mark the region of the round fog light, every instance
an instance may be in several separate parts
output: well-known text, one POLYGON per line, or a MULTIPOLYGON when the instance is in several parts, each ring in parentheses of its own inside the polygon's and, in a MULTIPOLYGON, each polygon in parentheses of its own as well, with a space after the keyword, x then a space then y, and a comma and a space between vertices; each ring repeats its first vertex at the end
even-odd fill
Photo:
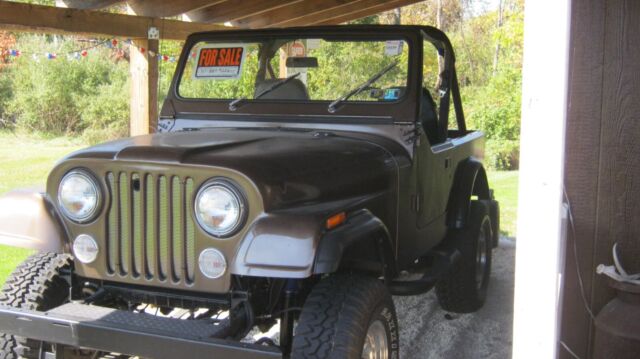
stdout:
POLYGON ((220 278, 225 272, 227 264, 223 254, 219 250, 212 248, 207 248, 200 253, 199 258, 199 267, 202 274, 209 278, 214 279, 220 278))
POLYGON ((97 242, 90 236, 85 234, 81 234, 74 240, 73 245, 73 252, 76 259, 83 263, 87 264, 93 262, 97 257, 99 250, 97 242))

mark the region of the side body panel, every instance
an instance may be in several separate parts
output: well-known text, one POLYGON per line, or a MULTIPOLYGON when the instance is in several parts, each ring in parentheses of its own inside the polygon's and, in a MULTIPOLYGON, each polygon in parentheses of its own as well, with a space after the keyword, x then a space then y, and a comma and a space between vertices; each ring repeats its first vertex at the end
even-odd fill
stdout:
POLYGON ((426 136, 422 137, 420 145, 416 150, 412 178, 416 182, 414 203, 412 211, 416 213, 414 223, 403 222, 412 229, 404 230, 400 239, 403 243, 399 246, 398 261, 401 268, 408 265, 437 245, 445 238, 448 228, 452 228, 447 221, 449 211, 455 207, 450 202, 457 192, 464 192, 459 197, 465 197, 469 200, 471 196, 466 190, 462 191, 455 184, 459 166, 470 158, 483 156, 484 137, 481 132, 470 132, 459 137, 452 137, 443 143, 435 146, 430 146, 426 136))

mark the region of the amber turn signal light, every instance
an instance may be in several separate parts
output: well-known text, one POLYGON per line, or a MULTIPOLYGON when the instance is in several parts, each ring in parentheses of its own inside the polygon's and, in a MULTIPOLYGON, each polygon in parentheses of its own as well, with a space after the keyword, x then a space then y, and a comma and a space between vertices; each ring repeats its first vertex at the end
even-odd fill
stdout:
POLYGON ((346 215, 345 211, 340 213, 336 214, 328 218, 326 222, 326 228, 330 230, 342 224, 346 221, 346 215))

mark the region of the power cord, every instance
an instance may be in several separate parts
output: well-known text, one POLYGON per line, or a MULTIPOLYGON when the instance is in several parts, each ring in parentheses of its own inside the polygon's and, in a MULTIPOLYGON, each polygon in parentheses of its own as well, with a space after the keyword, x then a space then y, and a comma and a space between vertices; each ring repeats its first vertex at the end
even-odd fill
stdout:
MULTIPOLYGON (((563 184, 563 192, 565 200, 567 204, 568 219, 570 226, 573 239, 573 253, 574 259, 576 266, 576 272, 580 289, 580 292, 584 307, 587 312, 592 320, 595 320, 595 316, 589 305, 587 298, 579 262, 578 257, 577 243, 577 239, 574 219, 573 216, 571 203, 565 186, 563 184)), ((560 339, 559 342, 562 347, 575 359, 581 359, 564 341, 560 339)))

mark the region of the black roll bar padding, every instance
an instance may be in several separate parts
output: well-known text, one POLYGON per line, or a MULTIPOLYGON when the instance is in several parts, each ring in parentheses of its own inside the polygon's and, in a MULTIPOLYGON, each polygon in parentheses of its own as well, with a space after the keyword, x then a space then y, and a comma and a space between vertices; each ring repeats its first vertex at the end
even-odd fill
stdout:
POLYGON ((450 97, 452 94, 458 129, 461 131, 466 131, 466 123, 463 110, 459 86, 455 66, 455 54, 451 42, 444 32, 434 27, 428 26, 421 26, 424 38, 433 44, 440 52, 444 52, 445 67, 441 76, 445 84, 444 92, 441 96, 438 123, 438 140, 445 141, 448 134, 448 122, 450 103, 450 97))
POLYGON ((467 131, 465 118, 464 115, 461 97, 457 76, 457 72, 454 66, 452 84, 452 90, 453 100, 456 117, 457 122, 458 130, 464 133, 467 131))

